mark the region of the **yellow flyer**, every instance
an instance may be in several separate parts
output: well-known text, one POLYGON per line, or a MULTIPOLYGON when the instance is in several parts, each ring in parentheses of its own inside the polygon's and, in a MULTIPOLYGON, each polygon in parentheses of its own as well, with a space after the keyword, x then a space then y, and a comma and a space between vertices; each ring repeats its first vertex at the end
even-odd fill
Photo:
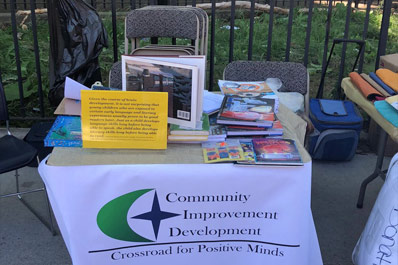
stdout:
POLYGON ((167 127, 168 105, 168 93, 164 92, 144 92, 122 91, 84 90, 81 93, 82 110, 81 115, 83 148, 120 148, 143 149, 167 149, 167 127))

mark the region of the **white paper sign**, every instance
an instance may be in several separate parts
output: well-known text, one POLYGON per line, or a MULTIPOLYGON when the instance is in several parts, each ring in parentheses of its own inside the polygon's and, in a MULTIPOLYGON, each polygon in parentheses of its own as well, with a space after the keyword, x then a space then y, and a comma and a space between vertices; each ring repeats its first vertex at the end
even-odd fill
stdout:
POLYGON ((62 234, 74 264, 138 264, 223 265, 245 264, 300 265, 322 264, 310 213, 311 161, 300 167, 238 167, 231 164, 206 165, 202 164, 188 165, 125 165, 60 167, 48 166, 44 160, 40 165, 39 171, 46 185, 50 200, 62 234), (311 248, 315 250, 317 263, 310 256, 311 248), (311 240, 316 243, 312 246, 308 246, 311 240))

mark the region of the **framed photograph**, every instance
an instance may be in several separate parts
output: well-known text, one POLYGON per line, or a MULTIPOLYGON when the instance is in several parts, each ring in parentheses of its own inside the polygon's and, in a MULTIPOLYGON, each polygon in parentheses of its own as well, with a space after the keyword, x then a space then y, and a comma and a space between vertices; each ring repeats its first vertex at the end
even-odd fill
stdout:
POLYGON ((196 126, 197 118, 198 72, 198 68, 194 66, 168 62, 132 56, 122 56, 122 87, 124 91, 139 91, 168 92, 168 123, 194 128, 196 126))

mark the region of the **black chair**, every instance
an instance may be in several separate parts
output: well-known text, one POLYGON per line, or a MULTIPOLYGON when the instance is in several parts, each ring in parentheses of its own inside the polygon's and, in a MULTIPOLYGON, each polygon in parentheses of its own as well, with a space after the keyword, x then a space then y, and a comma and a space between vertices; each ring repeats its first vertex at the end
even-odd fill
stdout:
POLYGON ((17 197, 55 236, 55 232, 52 219, 50 207, 45 187, 31 190, 20 191, 18 169, 22 168, 26 166, 36 159, 39 163, 39 159, 37 155, 37 151, 34 147, 20 139, 19 139, 12 135, 9 129, 9 119, 7 105, 4 90, 0 75, 0 121, 5 121, 6 123, 7 135, 0 138, 0 174, 6 173, 15 170, 16 186, 16 192, 2 195, 0 195, 0 198, 17 197), (36 212, 22 197, 23 195, 40 191, 43 191, 44 193, 49 215, 49 222, 47 222, 39 215, 36 212))

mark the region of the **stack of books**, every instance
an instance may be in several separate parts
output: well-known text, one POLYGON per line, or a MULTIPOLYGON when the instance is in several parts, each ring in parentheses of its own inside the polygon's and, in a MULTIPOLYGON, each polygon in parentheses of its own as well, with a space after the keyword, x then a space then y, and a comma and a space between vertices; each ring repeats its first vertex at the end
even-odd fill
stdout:
POLYGON ((203 113, 201 120, 198 124, 196 128, 192 128, 186 127, 180 125, 170 124, 168 138, 168 142, 175 143, 196 143, 194 142, 200 143, 208 140, 210 128, 209 117, 207 114, 203 113))
MULTIPOLYGON (((300 155, 294 141, 290 139, 281 139, 283 132, 283 126, 276 116, 279 106, 279 100, 265 82, 239 82, 222 80, 218 82, 224 98, 219 111, 216 115, 210 115, 210 128, 216 128, 220 135, 224 135, 228 138, 217 142, 206 142, 202 144, 205 163, 233 161, 238 164, 245 165, 303 165, 300 155), (240 145, 240 148, 237 147, 237 141, 240 145)), ((210 140, 211 133, 207 139, 210 140)))
POLYGON ((227 95, 225 97, 217 117, 217 123, 222 124, 226 126, 227 136, 250 136, 254 135, 271 136, 281 136, 283 133, 283 127, 276 117, 277 109, 275 108, 276 100, 273 98, 269 98, 261 94, 253 96, 235 94, 227 95))
POLYGON ((227 136, 282 136, 283 134, 283 127, 280 121, 279 120, 275 120, 270 128, 261 127, 253 126, 230 125, 227 125, 226 128, 227 136))

